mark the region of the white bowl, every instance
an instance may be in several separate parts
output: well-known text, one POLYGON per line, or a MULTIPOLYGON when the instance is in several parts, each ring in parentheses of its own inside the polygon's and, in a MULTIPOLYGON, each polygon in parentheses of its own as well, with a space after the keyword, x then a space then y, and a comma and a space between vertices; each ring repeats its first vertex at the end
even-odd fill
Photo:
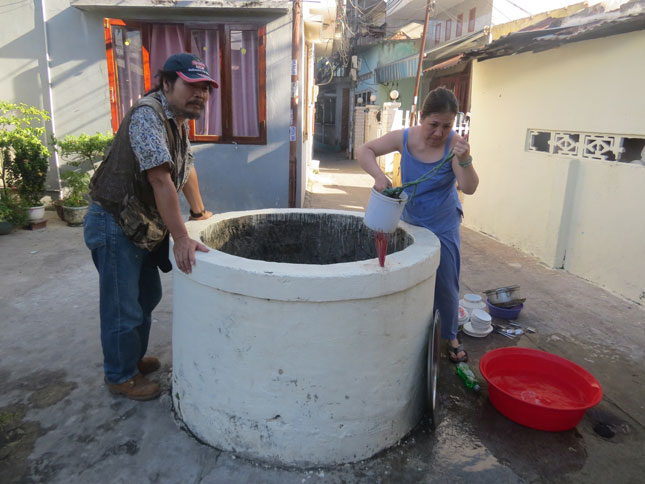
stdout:
POLYGON ((470 321, 472 326, 475 330, 482 331, 486 331, 491 326, 492 318, 488 313, 480 309, 474 309, 471 315, 470 321))
POLYGON ((481 296, 474 294, 465 294, 463 298, 458 303, 467 311, 469 319, 472 317, 472 313, 474 309, 482 309, 482 310, 487 308, 485 301, 482 300, 481 296))
POLYGON ((463 327, 463 332, 468 335, 474 337, 483 338, 489 334, 493 331, 493 327, 491 326, 487 329, 482 331, 474 328, 470 322, 467 322, 463 327))

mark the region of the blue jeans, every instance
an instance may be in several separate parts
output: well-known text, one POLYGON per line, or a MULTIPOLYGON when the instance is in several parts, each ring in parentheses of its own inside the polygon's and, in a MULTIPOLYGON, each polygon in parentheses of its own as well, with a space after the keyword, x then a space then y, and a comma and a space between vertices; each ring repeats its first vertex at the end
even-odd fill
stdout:
POLYGON ((104 360, 104 369, 106 380, 110 383, 123 383, 138 373, 137 363, 146 354, 152 317, 151 313, 161 299, 162 291, 158 268, 152 261, 148 251, 137 247, 126 237, 111 215, 94 202, 90 207, 84 221, 84 236, 86 245, 91 251, 92 259, 99 273, 101 338, 104 360))
POLYGON ((459 288, 460 258, 460 237, 459 232, 448 238, 438 236, 441 242, 440 263, 436 273, 435 294, 435 308, 439 311, 441 318, 441 338, 449 340, 457 339, 458 326, 459 288), (456 244, 454 240, 456 237, 456 244))

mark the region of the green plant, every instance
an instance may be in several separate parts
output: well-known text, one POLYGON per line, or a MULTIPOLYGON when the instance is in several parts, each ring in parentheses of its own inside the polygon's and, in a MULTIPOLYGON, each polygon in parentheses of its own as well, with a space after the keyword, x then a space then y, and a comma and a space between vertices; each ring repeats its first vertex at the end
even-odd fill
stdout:
POLYGON ((44 147, 38 138, 27 136, 15 136, 13 140, 14 159, 11 170, 15 179, 17 180, 17 186, 20 197, 30 206, 36 206, 41 204, 40 200, 44 196, 45 192, 46 177, 49 164, 49 158, 50 154, 48 149, 44 147))
POLYGON ((112 133, 97 133, 90 135, 83 133, 79 135, 68 135, 60 140, 52 137, 56 149, 66 161, 68 165, 78 167, 74 170, 65 172, 61 175, 61 179, 66 182, 69 191, 62 201, 63 206, 72 207, 80 207, 89 205, 85 197, 89 190, 90 177, 88 171, 95 169, 102 160, 103 153, 112 141, 113 137, 112 133))
POLYGON ((73 135, 67 135, 61 140, 53 138, 54 143, 58 152, 67 160, 69 165, 76 166, 82 166, 85 162, 87 170, 95 168, 102 158, 104 152, 113 139, 113 134, 109 133, 96 133, 93 135, 82 134, 77 136, 73 135))
POLYGON ((88 192, 89 189, 90 177, 87 172, 73 170, 75 171, 69 171, 61 175, 61 177, 66 183, 69 190, 68 194, 63 198, 62 202, 63 206, 72 207, 80 207, 89 205, 88 201, 84 197, 88 192))
POLYGON ((3 187, 15 185, 21 198, 26 203, 32 206, 39 205, 44 193, 50 153, 42 140, 45 134, 44 122, 50 119, 46 111, 22 103, 18 104, 0 101, 0 162, 2 166, 1 172, 3 187))
POLYGON ((26 224, 28 218, 24 203, 7 189, 3 189, 0 193, 0 221, 5 221, 10 223, 14 226, 20 227, 26 224))

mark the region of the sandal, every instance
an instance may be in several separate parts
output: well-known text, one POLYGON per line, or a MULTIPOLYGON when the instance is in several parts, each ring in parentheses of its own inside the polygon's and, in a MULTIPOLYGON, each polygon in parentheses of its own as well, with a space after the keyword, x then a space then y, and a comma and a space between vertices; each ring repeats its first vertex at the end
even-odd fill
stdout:
POLYGON ((448 343, 448 350, 449 354, 448 354, 450 361, 454 363, 467 362, 468 360, 468 355, 463 345, 459 344, 457 347, 453 347, 448 343), (457 357, 460 352, 464 352, 464 356, 460 358, 457 357))

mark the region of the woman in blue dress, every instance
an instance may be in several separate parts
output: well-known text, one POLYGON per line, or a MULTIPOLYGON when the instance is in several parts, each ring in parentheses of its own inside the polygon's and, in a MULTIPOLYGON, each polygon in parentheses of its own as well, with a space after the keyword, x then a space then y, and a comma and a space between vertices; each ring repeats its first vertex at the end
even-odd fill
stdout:
MULTIPOLYGON (((468 360, 467 354, 457 337, 458 323, 460 253, 460 224, 463 213, 456 186, 465 194, 473 194, 478 186, 479 180, 470 155, 470 147, 466 140, 452 130, 458 110, 458 102, 452 91, 444 88, 437 88, 430 92, 424 100, 420 113, 420 124, 403 130, 393 131, 360 147, 357 152, 357 159, 361 167, 375 179, 375 189, 381 191, 391 186, 391 181, 379 168, 376 157, 397 151, 401 153, 401 174, 403 183, 414 181, 434 167, 438 166, 451 150, 455 156, 447 162, 428 180, 418 185, 413 199, 407 203, 402 216, 403 220, 414 225, 426 227, 438 237, 441 243, 440 262, 436 277, 434 301, 441 318, 441 334, 448 342, 449 358, 455 363, 468 360)), ((405 190, 410 197, 414 188, 409 187, 405 190)))

